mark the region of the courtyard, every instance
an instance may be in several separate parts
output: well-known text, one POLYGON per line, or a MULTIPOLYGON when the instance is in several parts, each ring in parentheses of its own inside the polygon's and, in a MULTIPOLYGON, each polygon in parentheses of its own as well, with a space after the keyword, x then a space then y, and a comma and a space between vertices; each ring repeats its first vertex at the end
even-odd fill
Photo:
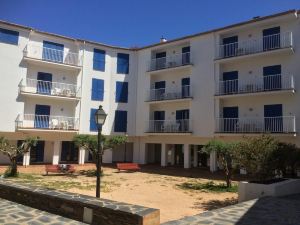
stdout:
MULTIPOLYGON (((172 167, 162 168, 158 166, 151 165, 143 166, 141 170, 136 172, 120 172, 113 166, 108 165, 103 168, 104 173, 102 177, 101 194, 101 198, 154 208, 160 209, 161 219, 161 223, 179 219, 184 217, 198 214, 202 212, 223 207, 237 203, 237 194, 236 181, 233 182, 233 188, 229 190, 222 189, 217 185, 223 182, 223 178, 222 173, 216 173, 212 174, 208 170, 199 168, 186 170, 182 168, 172 167), (209 182, 214 182, 218 188, 212 189, 208 187, 209 182), (201 191, 197 187, 201 186, 205 187, 201 191)), ((82 166, 76 165, 76 173, 72 175, 54 174, 45 175, 45 171, 44 166, 35 165, 27 167, 19 167, 20 174, 18 178, 8 178, 16 182, 60 190, 92 196, 95 195, 95 169, 93 164, 89 164, 82 166)), ((0 167, 0 174, 5 171, 5 167, 0 167)))

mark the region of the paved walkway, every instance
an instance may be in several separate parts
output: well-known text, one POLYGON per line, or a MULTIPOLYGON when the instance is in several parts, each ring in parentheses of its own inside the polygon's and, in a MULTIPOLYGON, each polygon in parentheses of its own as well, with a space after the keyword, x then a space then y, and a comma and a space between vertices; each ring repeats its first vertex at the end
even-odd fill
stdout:
POLYGON ((0 224, 3 225, 41 225, 45 224, 54 225, 83 225, 83 223, 66 218, 43 211, 32 208, 13 202, 5 200, 0 198, 0 224))
POLYGON ((209 225, 300 225, 300 194, 284 197, 266 197, 245 202, 231 206, 215 210, 202 213, 194 216, 186 217, 180 220, 168 222, 162 225, 200 225, 204 224, 209 225))

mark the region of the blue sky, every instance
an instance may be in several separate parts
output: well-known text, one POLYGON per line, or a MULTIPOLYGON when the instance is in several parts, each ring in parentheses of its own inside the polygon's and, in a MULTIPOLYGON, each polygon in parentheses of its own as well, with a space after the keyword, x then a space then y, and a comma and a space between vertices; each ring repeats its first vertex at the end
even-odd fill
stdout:
POLYGON ((96 41, 108 44, 127 47, 142 46, 158 42, 162 35, 168 39, 172 39, 199 32, 204 31, 242 21, 250 19, 255 16, 260 16, 267 15, 291 9, 300 9, 300 0, 104 0, 4 0, 0 0, 0 19, 16 23, 33 27, 37 29, 72 37, 96 41))

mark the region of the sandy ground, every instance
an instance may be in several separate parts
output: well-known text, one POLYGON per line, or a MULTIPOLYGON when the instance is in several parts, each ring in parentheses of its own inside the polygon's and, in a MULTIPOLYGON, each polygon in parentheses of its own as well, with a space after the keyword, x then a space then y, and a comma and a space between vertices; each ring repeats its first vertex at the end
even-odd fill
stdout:
MULTIPOLYGON (((161 217, 161 222, 164 222, 181 218, 187 216, 194 215, 204 211, 213 209, 236 203, 237 193, 216 193, 199 191, 187 190, 177 187, 184 182, 202 181, 205 182, 209 181, 208 179, 218 182, 222 179, 222 174, 212 174, 208 171, 199 169, 187 170, 180 168, 167 168, 163 169, 156 166, 149 166, 143 167, 141 171, 137 172, 118 172, 114 167, 105 167, 102 181, 104 185, 101 192, 101 197, 108 199, 160 209, 161 217)), ((63 176, 64 181, 77 182, 83 184, 95 185, 95 177, 86 176, 81 174, 77 176, 63 176)), ((67 191, 94 196, 95 192, 94 186, 91 188, 68 188, 67 191)), ((20 168, 20 172, 37 173, 43 173, 43 167, 40 169, 30 167, 28 168, 20 168)), ((38 175, 41 179, 49 181, 60 181, 62 177, 56 175, 44 176, 38 175)), ((78 167, 77 171, 84 169, 92 169, 93 165, 83 167, 78 167)))

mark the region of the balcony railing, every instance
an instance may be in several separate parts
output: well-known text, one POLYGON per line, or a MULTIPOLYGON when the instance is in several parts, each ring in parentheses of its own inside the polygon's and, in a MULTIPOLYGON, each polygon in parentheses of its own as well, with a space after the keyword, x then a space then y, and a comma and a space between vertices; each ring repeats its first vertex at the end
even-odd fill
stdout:
POLYGON ((269 117, 257 118, 259 117, 251 118, 216 118, 216 132, 219 133, 295 133, 296 131, 295 116, 284 116, 282 117, 269 117))
POLYGON ((80 88, 73 84, 62 83, 46 81, 27 78, 25 84, 22 79, 19 85, 19 91, 22 93, 29 93, 46 95, 64 97, 75 98, 79 98, 80 96, 80 88))
POLYGON ((190 52, 186 52, 188 53, 185 53, 164 57, 152 59, 150 62, 150 66, 149 71, 162 70, 160 69, 172 68, 191 64, 191 56, 190 52))
POLYGON ((16 128, 19 129, 38 129, 59 130, 68 130, 72 131, 80 129, 79 128, 79 119, 74 117, 56 116, 28 114, 19 114, 16 120, 16 128))
POLYGON ((181 120, 152 120, 148 121, 148 127, 147 132, 152 133, 189 133, 191 132, 191 128, 190 121, 191 120, 185 119, 181 120))
POLYGON ((165 88, 155 89, 151 89, 148 94, 146 101, 157 101, 170 100, 181 99, 190 98, 192 97, 190 85, 186 85, 181 87, 181 90, 170 90, 165 88))
POLYGON ((31 45, 27 45, 24 50, 23 53, 25 57, 33 58, 45 61, 63 64, 75 66, 81 66, 82 64, 82 60, 78 53, 70 52, 72 51, 59 50, 38 46, 31 45))
POLYGON ((219 59, 233 57, 246 55, 269 51, 277 49, 286 48, 291 48, 293 45, 293 37, 292 32, 287 32, 285 33, 281 33, 262 37, 262 39, 255 39, 232 43, 228 44, 220 45, 218 49, 217 48, 216 58, 219 59))
POLYGON ((238 79, 223 81, 219 81, 216 88, 216 95, 230 95, 247 93, 264 92, 270 91, 287 90, 293 90, 295 89, 294 78, 292 75, 286 75, 276 74, 278 75, 260 76, 259 79, 252 80, 246 81, 248 80, 238 80, 238 79))

